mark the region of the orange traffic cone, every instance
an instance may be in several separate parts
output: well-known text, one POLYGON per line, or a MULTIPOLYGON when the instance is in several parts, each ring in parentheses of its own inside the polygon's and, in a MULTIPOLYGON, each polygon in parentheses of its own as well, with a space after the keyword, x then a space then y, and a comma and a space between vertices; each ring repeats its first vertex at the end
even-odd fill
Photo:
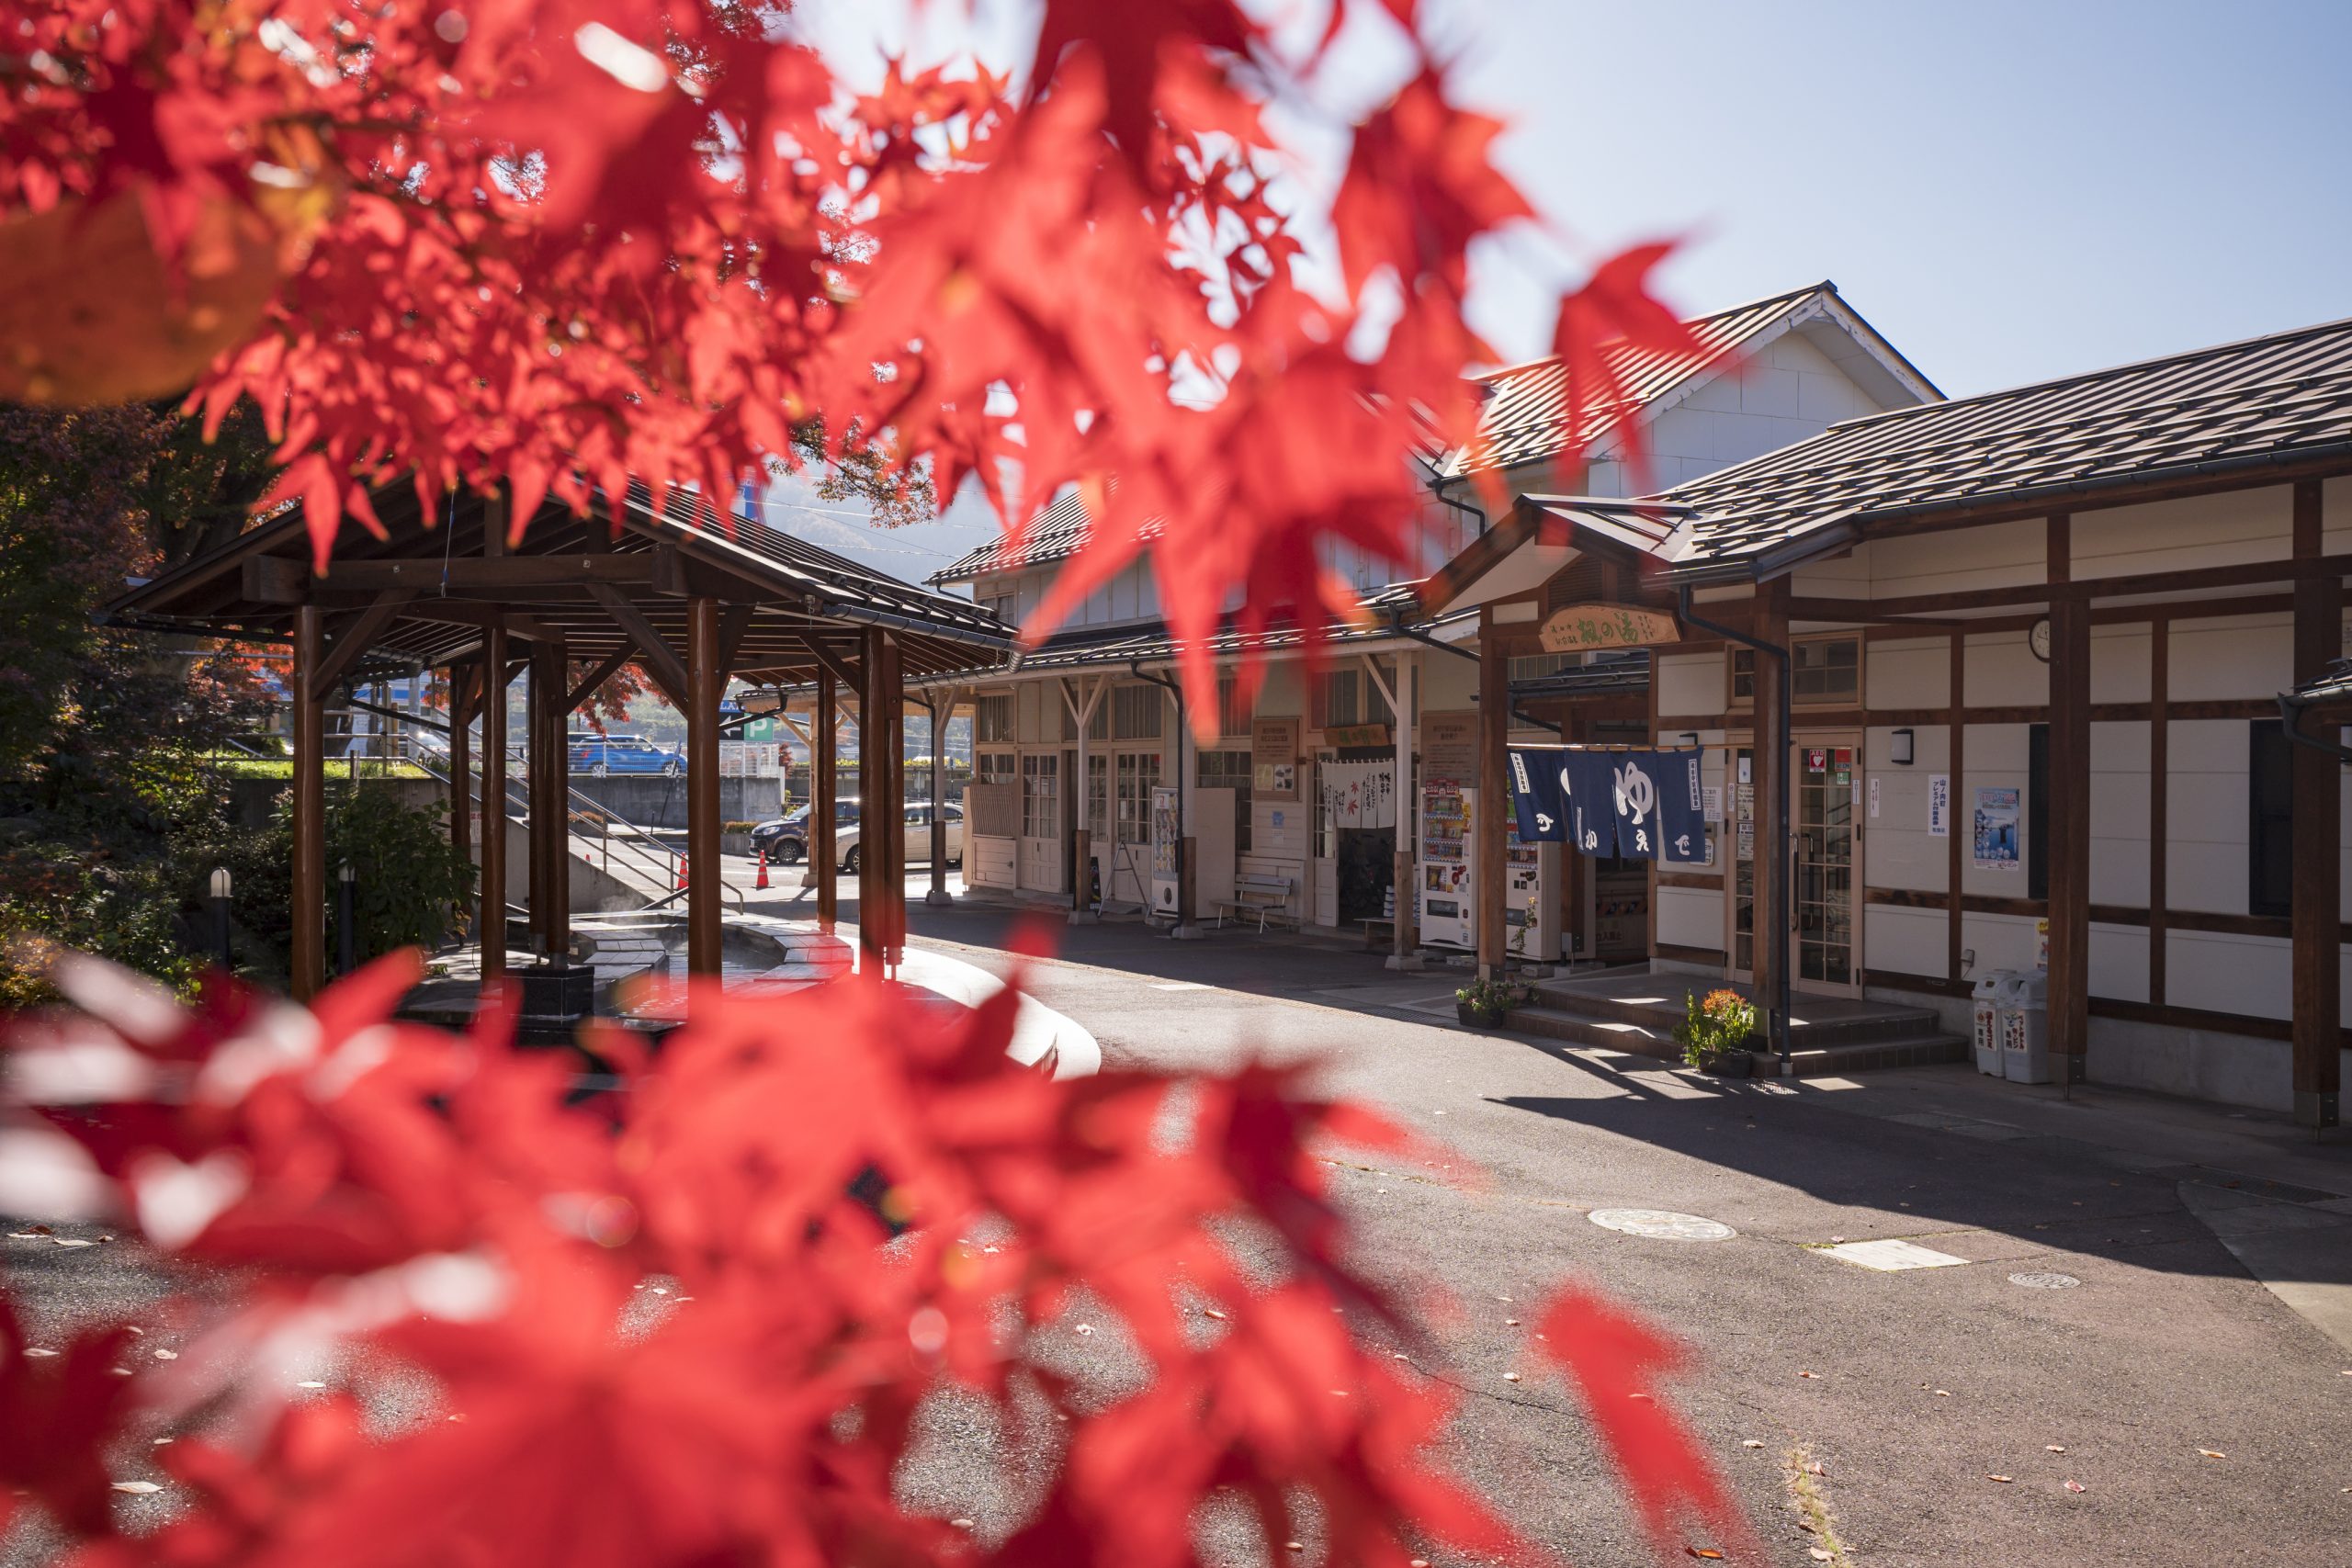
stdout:
POLYGON ((757 874, 754 886, 755 890, 764 890, 770 887, 767 859, 763 848, 758 853, 757 874))
POLYGON ((675 891, 682 891, 687 889, 689 884, 687 857, 681 855, 676 859, 676 872, 675 891))

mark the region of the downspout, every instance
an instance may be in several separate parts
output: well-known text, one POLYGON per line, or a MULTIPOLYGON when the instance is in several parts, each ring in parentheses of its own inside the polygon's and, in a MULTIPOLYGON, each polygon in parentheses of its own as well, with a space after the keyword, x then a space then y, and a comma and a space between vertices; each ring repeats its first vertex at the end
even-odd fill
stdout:
MULTIPOLYGON (((1148 674, 1142 670, 1140 660, 1129 660, 1131 673, 1139 681, 1159 686, 1174 694, 1178 732, 1174 739, 1175 783, 1178 798, 1176 859, 1178 906, 1171 935, 1184 931, 1187 924, 1184 891, 1186 884, 1186 803, 1189 793, 1184 779, 1185 707, 1182 683, 1164 673, 1148 674)), ((1087 808, 1085 791, 1089 781, 1080 780, 1079 784, 1081 813, 1087 808)))
POLYGON ((2344 761, 2352 762, 2352 750, 2301 732, 2300 726, 2305 705, 2290 694, 2281 693, 2278 699, 2285 737, 2291 743, 2324 752, 2344 761))
MULTIPOLYGON (((1392 633, 1422 645, 1476 663, 1479 662, 1481 655, 1436 639, 1429 635, 1403 624, 1400 613, 1391 612, 1389 624, 1392 633)), ((1508 710, 1510 716, 1532 728, 1546 730, 1555 735, 1565 735, 1562 727, 1541 719, 1514 705, 1508 710)))
POLYGON ((1791 1011, 1789 880, 1792 871, 1791 852, 1791 779, 1787 777, 1788 730, 1792 714, 1790 651, 1702 616, 1693 610, 1690 585, 1679 587, 1678 611, 1680 620, 1773 659, 1778 671, 1782 733, 1778 739, 1783 754, 1779 763, 1784 776, 1777 792, 1774 849, 1779 871, 1771 880, 1772 898, 1769 915, 1775 959, 1773 994, 1766 999, 1768 1039, 1776 1048, 1783 1077, 1789 1075, 1791 1063, 1790 1017, 1791 1011))

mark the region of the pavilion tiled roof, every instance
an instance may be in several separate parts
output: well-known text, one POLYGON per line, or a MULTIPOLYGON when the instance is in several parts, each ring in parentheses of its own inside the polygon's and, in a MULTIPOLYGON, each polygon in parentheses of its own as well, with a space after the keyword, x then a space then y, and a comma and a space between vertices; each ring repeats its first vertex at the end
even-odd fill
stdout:
POLYGON ((1871 524, 2031 503, 2063 511, 2066 499, 2164 481, 2323 462, 2340 453, 2352 460, 2352 321, 2341 321, 1961 400, 1924 404, 1839 423, 1822 434, 1665 491, 1679 527, 1659 557, 1682 576, 1767 575, 1798 559, 1850 544, 1871 524))

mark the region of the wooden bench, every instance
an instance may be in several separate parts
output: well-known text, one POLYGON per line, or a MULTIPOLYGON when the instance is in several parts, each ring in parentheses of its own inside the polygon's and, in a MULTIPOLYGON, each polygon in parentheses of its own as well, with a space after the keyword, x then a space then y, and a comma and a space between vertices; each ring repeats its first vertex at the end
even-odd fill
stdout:
POLYGON ((1216 900, 1216 925, 1221 928, 1228 913, 1244 917, 1255 914, 1260 932, 1263 933, 1268 918, 1291 919, 1287 907, 1294 886, 1291 878, 1247 874, 1236 876, 1233 897, 1216 900))
POLYGON ((1356 922, 1364 927, 1364 939, 1367 951, 1381 951, 1393 945, 1396 928, 1395 917, 1384 915, 1379 917, 1360 917, 1356 922))

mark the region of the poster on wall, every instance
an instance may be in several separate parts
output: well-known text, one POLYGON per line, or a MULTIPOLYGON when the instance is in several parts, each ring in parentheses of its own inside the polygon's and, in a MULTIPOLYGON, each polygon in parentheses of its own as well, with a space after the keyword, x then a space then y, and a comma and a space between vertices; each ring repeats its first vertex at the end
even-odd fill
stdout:
POLYGON ((2017 871, 2020 863, 2019 791, 2015 788, 1983 787, 1976 790, 1973 830, 1974 866, 1978 869, 2017 871))
POLYGON ((1422 769, 1425 782, 1443 782, 1465 788, 1478 788, 1478 724, 1476 711, 1424 712, 1421 720, 1422 769))
POLYGON ((1949 774, 1929 774, 1928 782, 1928 818, 1927 830, 1929 837, 1944 838, 1950 835, 1951 784, 1949 774))
POLYGON ((1259 717, 1252 720, 1252 792, 1260 799, 1294 801, 1299 798, 1297 754, 1299 719, 1295 716, 1259 717))

